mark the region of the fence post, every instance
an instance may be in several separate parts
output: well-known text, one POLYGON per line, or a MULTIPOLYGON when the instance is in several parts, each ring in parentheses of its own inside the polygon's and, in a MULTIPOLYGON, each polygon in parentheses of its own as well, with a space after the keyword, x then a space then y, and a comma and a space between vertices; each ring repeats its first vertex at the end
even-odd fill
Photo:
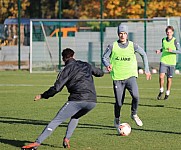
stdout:
POLYGON ((92 60, 93 47, 93 43, 91 42, 89 42, 88 45, 88 62, 92 64, 93 63, 92 60))
MULTIPOLYGON (((60 20, 59 24, 59 35, 58 33, 59 41, 59 62, 58 69, 61 70, 61 20, 60 20)), ((62 5, 61 4, 61 0, 59 0, 59 20, 60 18, 61 19, 61 11, 62 5)))
POLYGON ((103 52, 103 20, 102 22, 103 16, 103 0, 100 0, 101 7, 100 12, 101 19, 100 26, 100 38, 101 44, 100 42, 101 46, 101 55, 100 53, 101 57, 100 55, 101 59, 100 57, 101 61, 101 70, 103 70, 102 58, 103 52))
MULTIPOLYGON (((144 24, 144 49, 146 53, 147 51, 147 23, 145 19, 144 24)), ((147 17, 147 0, 144 0, 144 19, 148 18, 147 17)))
POLYGON ((20 16, 21 10, 21 4, 20 0, 18 0, 18 68, 20 71, 21 67, 21 53, 20 55, 21 52, 20 47, 21 49, 20 43, 21 45, 20 38, 21 40, 20 35, 21 37, 20 30, 20 24, 21 24, 20 20, 21 14, 20 16))

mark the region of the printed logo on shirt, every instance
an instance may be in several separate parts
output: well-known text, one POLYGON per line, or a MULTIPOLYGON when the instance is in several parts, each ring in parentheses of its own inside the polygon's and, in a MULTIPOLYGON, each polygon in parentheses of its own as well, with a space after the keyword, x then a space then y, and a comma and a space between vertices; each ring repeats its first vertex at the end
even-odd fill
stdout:
POLYGON ((132 59, 128 57, 116 57, 115 60, 122 61, 130 61, 132 59))

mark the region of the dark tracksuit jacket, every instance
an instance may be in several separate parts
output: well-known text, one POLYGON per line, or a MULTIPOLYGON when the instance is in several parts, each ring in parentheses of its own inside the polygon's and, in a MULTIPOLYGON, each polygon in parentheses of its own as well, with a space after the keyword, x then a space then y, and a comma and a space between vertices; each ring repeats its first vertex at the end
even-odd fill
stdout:
POLYGON ((92 75, 97 76, 95 77, 100 77, 104 75, 104 72, 100 69, 93 66, 86 62, 78 61, 72 58, 65 62, 65 68, 58 74, 55 84, 54 82, 54 86, 51 87, 41 95, 43 99, 44 98, 47 99, 50 97, 54 96, 54 95, 62 90, 64 86, 66 86, 70 94, 68 98, 68 101, 85 101, 96 102, 96 93, 93 79, 92 75))

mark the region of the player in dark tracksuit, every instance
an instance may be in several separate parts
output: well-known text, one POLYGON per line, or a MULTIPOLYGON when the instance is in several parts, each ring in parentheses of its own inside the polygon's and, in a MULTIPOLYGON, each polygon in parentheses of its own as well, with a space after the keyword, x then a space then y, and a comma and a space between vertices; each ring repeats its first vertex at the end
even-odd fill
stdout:
POLYGON ((32 147, 36 149, 55 129, 58 126, 68 118, 71 118, 67 128, 66 134, 64 138, 63 143, 64 148, 70 148, 69 140, 73 133, 73 132, 78 124, 79 118, 86 114, 96 106, 96 93, 92 74, 96 77, 101 77, 105 74, 104 73, 101 69, 95 67, 85 62, 75 60, 73 57, 74 55, 74 51, 69 48, 67 48, 63 50, 62 54, 63 60, 65 63, 65 68, 58 75, 56 81, 52 87, 51 87, 46 91, 42 94, 38 95, 35 97, 35 101, 36 101, 42 98, 47 99, 50 97, 52 97, 63 89, 64 86, 66 86, 70 94, 68 98, 68 100, 64 105, 59 111, 53 120, 48 124, 40 135, 36 140, 35 142, 21 148, 24 149, 30 148, 32 147))

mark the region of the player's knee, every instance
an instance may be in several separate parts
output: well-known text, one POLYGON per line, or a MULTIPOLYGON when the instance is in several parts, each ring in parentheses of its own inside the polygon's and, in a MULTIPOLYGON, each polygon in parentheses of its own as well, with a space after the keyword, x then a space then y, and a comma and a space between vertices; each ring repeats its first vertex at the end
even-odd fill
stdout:
POLYGON ((118 100, 115 104, 115 107, 121 107, 123 105, 122 102, 118 102, 118 100))
POLYGON ((135 101, 139 101, 139 95, 135 94, 134 96, 133 94, 133 100, 135 101))
POLYGON ((160 74, 159 77, 160 79, 164 79, 165 75, 166 74, 160 74))

